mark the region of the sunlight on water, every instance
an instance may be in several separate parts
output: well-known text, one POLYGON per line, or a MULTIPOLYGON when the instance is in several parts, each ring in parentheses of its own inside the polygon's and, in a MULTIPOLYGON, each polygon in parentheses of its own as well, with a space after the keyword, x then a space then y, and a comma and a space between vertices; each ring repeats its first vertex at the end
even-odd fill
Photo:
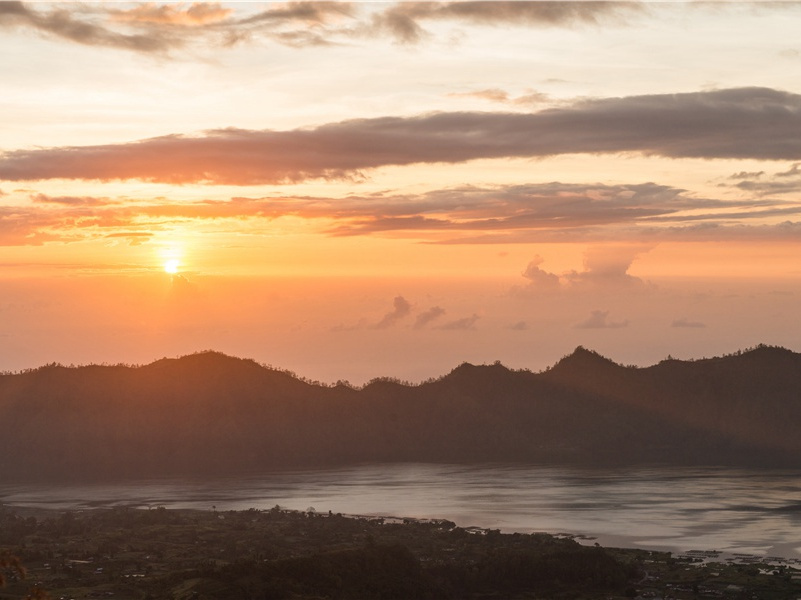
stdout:
POLYGON ((54 486, 30 485, 0 485, 0 499, 4 504, 63 509, 76 509, 116 505, 229 510, 280 507, 355 514, 450 519, 459 525, 497 528, 507 531, 585 534, 598 539, 599 543, 679 550, 705 549, 796 557, 801 556, 801 472, 770 472, 720 468, 589 471, 540 467, 500 465, 382 464, 334 470, 285 472, 210 481, 159 480, 130 483, 54 486))

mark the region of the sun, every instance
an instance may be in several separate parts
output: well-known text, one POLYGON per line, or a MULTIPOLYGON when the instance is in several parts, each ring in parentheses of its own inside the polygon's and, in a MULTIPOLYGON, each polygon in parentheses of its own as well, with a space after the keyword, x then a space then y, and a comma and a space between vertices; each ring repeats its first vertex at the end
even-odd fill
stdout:
POLYGON ((164 265, 164 271, 170 274, 175 274, 178 272, 180 264, 180 260, 175 258, 165 260, 164 265))

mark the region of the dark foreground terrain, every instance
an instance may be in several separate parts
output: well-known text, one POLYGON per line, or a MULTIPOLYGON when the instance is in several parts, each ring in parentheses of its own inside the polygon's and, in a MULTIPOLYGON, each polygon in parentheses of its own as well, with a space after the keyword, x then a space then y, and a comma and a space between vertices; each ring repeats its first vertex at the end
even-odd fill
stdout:
POLYGON ((337 465, 389 462, 514 462, 600 466, 639 464, 801 467, 801 355, 782 348, 762 346, 723 357, 689 361, 667 359, 649 368, 625 367, 581 347, 542 373, 509 370, 501 364, 460 366, 441 378, 412 386, 390 379, 377 379, 358 389, 343 383, 326 387, 250 361, 210 352, 163 360, 141 367, 117 366, 63 367, 55 364, 22 373, 0 374, 0 479, 70 480, 216 476, 290 468, 324 468, 337 465))
POLYGON ((119 508, 69 512, 0 508, 0 547, 21 559, 29 571, 24 582, 8 572, 9 585, 0 591, 0 598, 21 598, 37 583, 55 599, 110 598, 121 600, 394 599, 428 599, 691 598, 795 599, 801 596, 801 583, 793 566, 721 562, 701 563, 699 558, 673 558, 669 553, 582 546, 573 540, 542 534, 511 534, 457 527, 447 521, 423 521, 357 517, 280 510, 225 512, 119 508))

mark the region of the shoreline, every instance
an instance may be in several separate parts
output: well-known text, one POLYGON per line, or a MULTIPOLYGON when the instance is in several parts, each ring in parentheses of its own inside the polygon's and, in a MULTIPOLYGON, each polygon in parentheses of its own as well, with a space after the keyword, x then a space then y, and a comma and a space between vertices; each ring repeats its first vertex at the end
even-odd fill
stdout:
MULTIPOLYGON (((523 528, 490 527, 460 524, 445 518, 400 516, 375 513, 362 514, 350 513, 335 513, 341 517, 397 524, 426 524, 449 523, 468 532, 485 535, 489 532, 496 531, 505 534, 544 534, 559 539, 570 539, 584 546, 600 546, 604 548, 631 551, 669 552, 674 558, 700 564, 707 564, 715 562, 746 565, 753 564, 764 564, 774 566, 787 566, 801 569, 801 550, 791 543, 774 545, 771 549, 785 548, 779 551, 789 554, 768 553, 760 554, 716 549, 690 548, 686 549, 674 544, 645 541, 638 537, 621 534, 595 534, 568 532, 553 532, 523 528)), ((155 510, 161 508, 180 514, 236 513, 248 511, 267 512, 272 509, 257 508, 239 509, 225 509, 179 508, 160 505, 126 504, 114 504, 85 506, 50 508, 20 504, 11 504, 0 501, 0 511, 8 509, 22 516, 40 518, 53 517, 56 513, 104 511, 122 508, 143 511, 155 510)), ((302 510, 276 505, 282 512, 302 514, 310 512, 324 518, 333 514, 328 511, 302 510)))

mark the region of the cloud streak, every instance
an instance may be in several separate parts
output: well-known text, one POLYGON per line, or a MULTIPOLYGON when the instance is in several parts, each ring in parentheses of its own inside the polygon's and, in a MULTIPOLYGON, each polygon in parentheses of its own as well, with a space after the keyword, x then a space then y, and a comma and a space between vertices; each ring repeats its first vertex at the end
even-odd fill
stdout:
MULTIPOLYGON (((133 199, 123 197, 57 196, 22 190, 6 196, 0 214, 4 235, 0 233, 0 244, 39 243, 43 239, 70 241, 107 236, 118 231, 154 231, 180 223, 224 227, 233 220, 251 222, 251 231, 259 231, 259 220, 267 227, 272 220, 288 216, 304 219, 313 230, 332 236, 399 234, 438 243, 529 243, 534 241, 567 242, 646 241, 651 244, 664 240, 801 240, 801 222, 761 223, 765 217, 790 217, 801 213, 801 206, 793 200, 759 199, 721 200, 694 196, 681 189, 650 183, 609 185, 550 182, 546 183, 480 187, 463 186, 413 194, 378 193, 340 197, 300 196, 236 197, 226 200, 171 201, 165 198, 133 199)), ((539 289, 565 284, 567 273, 557 276, 541 269, 542 259, 534 258, 523 275, 539 289)), ((574 274, 575 284, 587 281, 585 274, 574 274)))
POLYGON ((197 2, 185 4, 144 2, 130 8, 63 4, 50 10, 33 8, 30 3, 11 1, 0 2, 0 28, 32 30, 47 38, 90 46, 96 46, 166 56, 172 51, 191 46, 223 48, 247 42, 253 43, 266 40, 292 47, 302 47, 333 44, 338 40, 352 42, 361 38, 389 37, 401 43, 416 43, 430 36, 423 24, 435 22, 474 26, 569 27, 582 24, 621 23, 627 16, 644 11, 644 6, 637 2, 555 2, 538 0, 533 2, 517 1, 437 2, 404 2, 366 9, 356 3, 307 1, 278 3, 254 14, 241 14, 216 2, 197 2))
MULTIPOLYGON (((795 163, 785 171, 775 173, 768 175, 765 171, 736 173, 729 177, 730 180, 739 180, 733 187, 762 196, 773 196, 801 192, 801 163, 795 163)), ((724 188, 729 184, 721 184, 724 188)))
POLYGON ((6 1, 0 3, 0 29, 31 29, 46 38, 89 46, 105 47, 153 55, 167 56, 172 52, 190 47, 225 48, 248 41, 265 39, 288 46, 299 47, 326 43, 329 36, 348 34, 349 28, 329 30, 329 26, 341 19, 353 17, 352 5, 345 2, 288 2, 246 17, 237 17, 232 9, 224 7, 219 3, 198 2, 186 4, 172 4, 144 3, 125 9, 105 6, 101 3, 90 5, 63 4, 51 10, 37 10, 29 3, 6 1))
POLYGON ((415 320, 414 327, 416 329, 422 329, 432 322, 440 318, 446 313, 445 309, 439 306, 434 306, 429 309, 418 314, 415 320))
POLYGON ((594 2, 574 1, 566 2, 538 1, 528 2, 494 0, 490 1, 446 2, 403 2, 395 4, 373 18, 373 29, 378 32, 386 32, 400 43, 416 43, 430 35, 423 27, 424 22, 445 21, 454 23, 487 26, 572 26, 578 24, 595 24, 612 21, 620 22, 623 17, 642 11, 644 6, 637 2, 594 2))
POLYGON ((705 328, 706 326, 704 323, 696 321, 692 321, 685 318, 681 318, 672 321, 671 327, 676 328, 705 328))
POLYGON ((288 183, 309 179, 343 179, 359 177, 365 169, 423 163, 461 163, 477 159, 546 157, 570 153, 630 153, 677 158, 746 158, 772 160, 801 160, 801 95, 764 88, 741 88, 718 91, 603 99, 578 102, 568 107, 552 108, 533 113, 438 113, 420 116, 348 120, 312 128, 286 131, 227 129, 210 130, 201 136, 169 135, 130 143, 11 151, 0 154, 0 179, 11 181, 52 179, 119 180, 135 179, 167 183, 194 183, 242 185, 288 183))

